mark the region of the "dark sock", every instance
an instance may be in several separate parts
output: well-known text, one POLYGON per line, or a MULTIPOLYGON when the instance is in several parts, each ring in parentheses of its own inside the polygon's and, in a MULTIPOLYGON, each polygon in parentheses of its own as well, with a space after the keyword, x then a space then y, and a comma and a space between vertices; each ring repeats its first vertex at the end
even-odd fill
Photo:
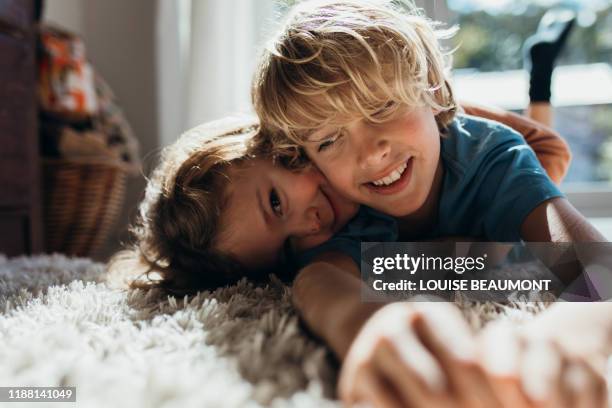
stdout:
POLYGON ((568 35, 574 24, 575 18, 563 21, 555 22, 548 27, 540 27, 536 33, 527 39, 524 45, 524 51, 525 65, 530 73, 529 97, 531 102, 550 102, 551 94, 551 84, 552 74, 556 60, 566 42, 568 35))
POLYGON ((556 56, 552 51, 550 47, 551 43, 538 43, 531 47, 529 52, 531 61, 530 68, 529 98, 531 102, 549 102, 551 97, 551 88, 552 74, 554 67, 554 61, 556 56))

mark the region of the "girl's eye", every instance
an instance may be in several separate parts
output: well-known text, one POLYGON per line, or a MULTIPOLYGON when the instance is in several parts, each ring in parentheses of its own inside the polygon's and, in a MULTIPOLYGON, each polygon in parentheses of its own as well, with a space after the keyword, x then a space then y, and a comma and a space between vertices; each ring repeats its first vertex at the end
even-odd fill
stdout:
POLYGON ((340 136, 339 132, 338 134, 335 135, 322 142, 318 147, 318 152, 321 152, 327 149, 331 146, 337 141, 340 136))
POLYGON ((270 205, 273 212, 279 217, 283 215, 281 202, 277 192, 275 188, 270 191, 269 199, 270 205))

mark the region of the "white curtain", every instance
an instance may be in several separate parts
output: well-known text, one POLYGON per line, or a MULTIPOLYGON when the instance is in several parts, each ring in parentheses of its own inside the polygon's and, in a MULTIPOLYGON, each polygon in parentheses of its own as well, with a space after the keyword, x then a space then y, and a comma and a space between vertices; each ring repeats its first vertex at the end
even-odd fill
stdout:
POLYGON ((198 124, 230 114, 251 112, 250 85, 257 57, 265 41, 278 23, 273 0, 176 0, 178 1, 158 1, 158 75, 160 88, 159 116, 162 144, 171 143, 181 133, 198 124))

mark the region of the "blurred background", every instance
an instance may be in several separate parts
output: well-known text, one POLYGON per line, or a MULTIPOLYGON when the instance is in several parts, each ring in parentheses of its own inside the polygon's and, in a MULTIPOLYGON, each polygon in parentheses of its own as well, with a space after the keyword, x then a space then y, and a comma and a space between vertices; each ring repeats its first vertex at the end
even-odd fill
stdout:
POLYGON ((610 73, 610 63, 612 59, 612 3, 607 0, 556 1, 548 0, 516 1, 448 0, 448 7, 453 16, 450 20, 458 23, 461 28, 453 43, 459 47, 454 55, 455 78, 462 96, 489 102, 513 110, 520 110, 527 105, 527 75, 522 69, 521 47, 526 38, 534 32, 543 13, 552 7, 565 7, 577 11, 577 27, 570 35, 569 41, 558 62, 553 85, 553 104, 556 108, 556 119, 554 125, 569 141, 574 155, 574 161, 569 174, 565 181, 566 185, 578 182, 610 182, 612 175, 612 79, 610 73))
MULTIPOLYGON (((88 59, 111 86, 139 142, 146 172, 160 147, 173 142, 181 132, 202 122, 233 113, 250 111, 249 86, 257 55, 291 2, 263 0, 46 0, 42 20, 63 27, 83 38, 88 59)), ((553 104, 555 108, 555 127, 569 142, 575 157, 563 188, 577 207, 605 231, 612 230, 612 0, 433 0, 416 2, 432 18, 461 27, 451 46, 459 46, 454 55, 454 82, 460 99, 490 104, 519 112, 528 105, 528 76, 523 70, 521 48, 523 41, 534 32, 542 14, 552 7, 567 7, 577 12, 578 20, 553 78, 553 104)), ((124 206, 109 239, 96 257, 103 259, 116 250, 120 241, 126 239, 125 229, 138 204, 144 185, 143 176, 128 179, 124 206)))

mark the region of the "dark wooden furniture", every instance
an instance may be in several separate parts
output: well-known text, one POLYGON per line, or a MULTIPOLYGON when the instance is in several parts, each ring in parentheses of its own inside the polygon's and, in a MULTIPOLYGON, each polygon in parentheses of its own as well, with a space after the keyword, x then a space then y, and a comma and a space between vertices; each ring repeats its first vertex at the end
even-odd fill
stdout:
POLYGON ((32 0, 0 0, 0 252, 10 256, 40 252, 43 250, 43 240, 41 214, 40 162, 38 146, 37 104, 36 89, 36 20, 39 13, 39 2, 32 0))

